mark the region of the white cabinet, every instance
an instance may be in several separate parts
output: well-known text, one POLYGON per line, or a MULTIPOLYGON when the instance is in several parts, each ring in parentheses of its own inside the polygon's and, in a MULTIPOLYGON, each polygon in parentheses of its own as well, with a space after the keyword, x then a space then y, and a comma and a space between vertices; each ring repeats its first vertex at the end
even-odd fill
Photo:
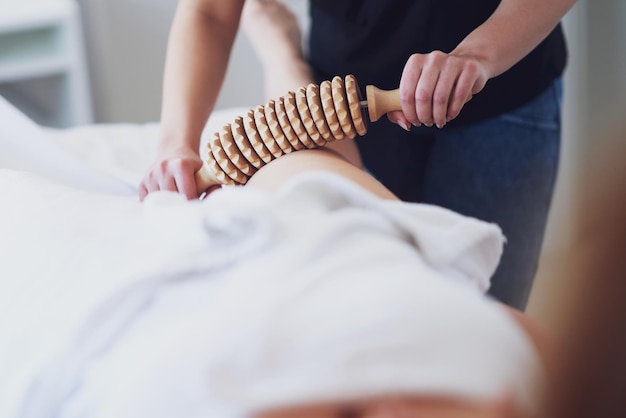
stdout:
POLYGON ((38 123, 46 126, 65 127, 91 123, 93 119, 92 104, 84 50, 78 5, 74 0, 0 0, 0 94, 38 123))

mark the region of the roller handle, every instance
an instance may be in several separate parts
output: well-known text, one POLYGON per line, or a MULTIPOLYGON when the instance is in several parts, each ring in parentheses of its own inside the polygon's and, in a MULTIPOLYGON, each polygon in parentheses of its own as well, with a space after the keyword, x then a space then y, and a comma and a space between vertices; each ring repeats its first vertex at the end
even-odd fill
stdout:
MULTIPOLYGON (((371 122, 375 122, 388 112, 402 110, 400 99, 400 89, 390 90, 382 90, 372 85, 366 85, 366 99, 368 110, 369 118, 371 122)), ((472 98, 471 93, 466 99, 465 103, 469 102, 472 98)))
POLYGON ((390 90, 382 90, 373 85, 366 85, 366 96, 369 118, 371 122, 376 122, 385 114, 392 111, 402 110, 400 99, 400 89, 390 90))

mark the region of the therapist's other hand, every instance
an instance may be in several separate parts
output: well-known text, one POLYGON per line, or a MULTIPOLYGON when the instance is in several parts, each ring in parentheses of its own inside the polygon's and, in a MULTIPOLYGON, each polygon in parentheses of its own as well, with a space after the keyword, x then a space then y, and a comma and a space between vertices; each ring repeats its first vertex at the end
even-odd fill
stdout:
POLYGON ((408 130, 410 125, 417 126, 423 125, 430 126, 434 125, 441 128, 448 122, 457 117, 465 103, 475 94, 483 89, 488 79, 487 70, 480 60, 474 57, 460 56, 437 51, 426 54, 413 54, 406 62, 400 82, 400 94, 402 111, 390 112, 388 116, 389 120, 408 130))
POLYGON ((184 195, 189 199, 196 199, 198 196, 194 174, 201 168, 202 162, 197 151, 186 147, 177 147, 179 148, 159 150, 157 158, 144 177, 139 186, 139 197, 142 202, 149 193, 164 190, 178 192, 184 195))

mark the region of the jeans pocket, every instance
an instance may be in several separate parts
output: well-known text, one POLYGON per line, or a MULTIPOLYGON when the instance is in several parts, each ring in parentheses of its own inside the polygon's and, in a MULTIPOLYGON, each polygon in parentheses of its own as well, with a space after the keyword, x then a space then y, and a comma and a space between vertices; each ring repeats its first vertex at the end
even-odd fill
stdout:
POLYGON ((559 130, 561 125, 562 84, 562 78, 557 78, 554 82, 537 97, 530 102, 500 116, 500 119, 507 122, 526 125, 544 129, 559 130))

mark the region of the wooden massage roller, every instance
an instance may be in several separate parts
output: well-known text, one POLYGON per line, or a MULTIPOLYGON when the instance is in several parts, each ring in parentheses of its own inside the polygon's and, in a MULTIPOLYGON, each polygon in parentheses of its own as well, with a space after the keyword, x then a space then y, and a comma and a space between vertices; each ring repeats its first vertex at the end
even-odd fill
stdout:
POLYGON ((361 100, 359 89, 355 77, 349 74, 344 80, 337 75, 332 81, 323 81, 319 86, 312 83, 308 85, 249 111, 245 116, 237 118, 214 134, 208 142, 203 155, 204 165, 195 175, 198 193, 202 193, 210 187, 218 184, 229 185, 245 184, 254 173, 267 163, 285 154, 300 150, 321 147, 336 140, 351 139, 358 135, 362 136, 367 132, 366 120, 361 109, 367 106, 370 121, 375 122, 383 115, 394 110, 401 110, 399 90, 383 91, 371 85, 366 86, 366 100, 361 100))

